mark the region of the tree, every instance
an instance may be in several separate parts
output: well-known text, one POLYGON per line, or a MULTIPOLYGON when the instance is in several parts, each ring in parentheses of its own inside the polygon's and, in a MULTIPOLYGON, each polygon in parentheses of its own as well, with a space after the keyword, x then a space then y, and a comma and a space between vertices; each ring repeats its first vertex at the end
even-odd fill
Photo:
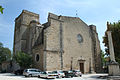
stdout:
POLYGON ((2 62, 7 61, 11 59, 11 52, 9 48, 7 48, 3 47, 3 45, 0 41, 0 64, 2 64, 2 62))
POLYGON ((101 49, 101 53, 102 65, 104 65, 106 63, 105 54, 101 49))
POLYGON ((112 31, 112 35, 113 43, 114 48, 115 58, 118 63, 120 63, 120 21, 116 22, 115 21, 112 25, 110 22, 110 25, 108 21, 107 23, 107 31, 106 29, 105 35, 103 38, 103 43, 105 44, 106 48, 105 50, 107 55, 109 55, 109 51, 108 40, 107 33, 106 33, 108 30, 111 31, 112 31))
POLYGON ((29 68, 32 64, 32 56, 26 53, 22 52, 17 52, 14 56, 14 58, 19 65, 22 69, 29 68))
POLYGON ((108 64, 106 63, 109 63, 109 56, 106 56, 105 54, 101 49, 101 55, 102 63, 102 67, 104 72, 108 72, 108 64))
POLYGON ((0 11, 2 15, 3 13, 4 8, 1 6, 0 7, 0 11))

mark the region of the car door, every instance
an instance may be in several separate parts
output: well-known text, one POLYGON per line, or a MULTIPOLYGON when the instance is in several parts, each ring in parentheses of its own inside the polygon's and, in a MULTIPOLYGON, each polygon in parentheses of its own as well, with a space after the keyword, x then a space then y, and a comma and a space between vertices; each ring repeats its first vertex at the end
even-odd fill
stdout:
POLYGON ((40 71, 39 70, 35 70, 34 74, 36 75, 34 76, 38 76, 40 73, 40 71))
POLYGON ((37 75, 36 74, 36 70, 31 70, 32 77, 33 76, 37 75))
POLYGON ((41 72, 40 77, 46 78, 47 77, 47 73, 45 72, 41 72))

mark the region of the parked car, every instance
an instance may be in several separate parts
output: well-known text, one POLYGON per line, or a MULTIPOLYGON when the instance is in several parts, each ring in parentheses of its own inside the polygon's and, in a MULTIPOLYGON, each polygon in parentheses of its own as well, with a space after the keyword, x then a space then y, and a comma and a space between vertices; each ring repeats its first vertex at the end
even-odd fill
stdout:
POLYGON ((66 78, 73 77, 74 76, 73 71, 63 71, 65 75, 66 78))
POLYGON ((81 74, 80 70, 73 70, 73 73, 75 77, 81 76, 80 77, 82 76, 82 72, 81 74))
POLYGON ((27 77, 37 76, 38 78, 38 75, 42 72, 38 69, 34 69, 30 68, 32 69, 25 69, 23 73, 24 76, 27 77))
POLYGON ((58 74, 59 79, 60 78, 64 78, 65 76, 64 72, 61 70, 57 70, 59 71, 52 71, 57 74, 58 74))
POLYGON ((42 72, 37 76, 40 78, 54 78, 52 79, 58 78, 58 74, 55 73, 51 71, 44 71, 46 72, 42 72))
POLYGON ((15 73, 13 74, 18 75, 22 75, 24 70, 23 69, 19 69, 13 72, 15 73))

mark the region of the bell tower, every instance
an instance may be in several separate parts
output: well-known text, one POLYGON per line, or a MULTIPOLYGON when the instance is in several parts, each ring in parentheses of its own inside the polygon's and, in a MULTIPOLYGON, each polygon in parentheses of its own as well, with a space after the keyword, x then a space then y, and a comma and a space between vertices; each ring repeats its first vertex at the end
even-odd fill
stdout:
POLYGON ((21 14, 15 19, 15 23, 14 36, 13 52, 14 55, 17 51, 27 52, 28 46, 28 40, 27 42, 28 38, 29 30, 30 25, 29 25, 32 20, 35 20, 39 22, 39 14, 33 13, 26 10, 23 10, 21 14))

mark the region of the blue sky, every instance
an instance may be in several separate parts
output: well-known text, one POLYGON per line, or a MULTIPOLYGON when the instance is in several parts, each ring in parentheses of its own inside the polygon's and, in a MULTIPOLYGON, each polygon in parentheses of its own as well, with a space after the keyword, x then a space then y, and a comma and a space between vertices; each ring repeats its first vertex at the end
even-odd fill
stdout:
POLYGON ((119 6, 120 1, 118 0, 0 0, 0 5, 1 5, 5 8, 4 10, 4 14, 0 14, 0 43, 1 41, 4 45, 6 47, 10 48, 12 51, 13 46, 14 30, 14 21, 17 16, 21 13, 23 9, 31 11, 40 15, 40 21, 41 23, 45 23, 47 20, 48 12, 50 12, 58 15, 71 16, 76 17, 76 9, 77 11, 78 17, 80 17, 83 21, 89 25, 92 24, 96 25, 98 34, 99 37, 102 50, 104 49, 104 45, 102 43, 102 38, 106 29, 106 23, 107 21, 112 22, 118 22, 116 21, 120 20, 120 4, 119 6))

